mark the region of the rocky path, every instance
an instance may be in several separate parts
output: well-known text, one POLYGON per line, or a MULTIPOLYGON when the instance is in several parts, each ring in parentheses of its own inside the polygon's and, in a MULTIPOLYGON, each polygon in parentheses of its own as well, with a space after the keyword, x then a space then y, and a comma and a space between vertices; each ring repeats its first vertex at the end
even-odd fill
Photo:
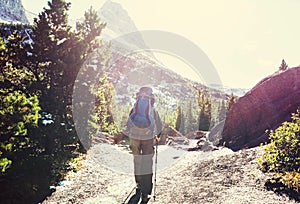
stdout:
MULTIPOLYGON (((257 168, 256 158, 261 152, 260 148, 255 148, 234 153, 231 150, 224 148, 210 152, 185 152, 174 150, 168 152, 166 147, 159 146, 158 170, 156 192, 156 202, 151 199, 149 203, 163 204, 170 203, 178 204, 205 203, 293 203, 297 203, 284 196, 280 196, 271 191, 267 191, 264 187, 264 183, 266 179, 265 175, 257 168), (166 160, 172 160, 174 161, 166 164, 166 160)), ((88 152, 88 156, 83 162, 83 166, 81 170, 76 173, 72 173, 67 177, 64 185, 58 186, 55 192, 43 202, 43 204, 70 203, 75 203, 96 204, 100 203, 111 204, 117 204, 122 203, 134 186, 134 180, 132 175, 126 171, 131 168, 132 162, 132 156, 126 150, 120 151, 116 149, 109 150, 102 146, 99 148, 94 147, 88 152), (116 168, 117 164, 124 167, 126 170, 116 168), (113 164, 108 163, 113 160, 113 164)))

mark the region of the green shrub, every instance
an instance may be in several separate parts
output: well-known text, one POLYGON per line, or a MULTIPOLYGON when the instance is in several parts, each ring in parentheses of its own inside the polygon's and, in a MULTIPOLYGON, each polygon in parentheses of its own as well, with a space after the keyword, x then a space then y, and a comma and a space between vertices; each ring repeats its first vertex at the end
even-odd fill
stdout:
POLYGON ((28 132, 28 127, 36 126, 38 121, 40 108, 39 103, 37 96, 32 96, 28 97, 20 91, 13 91, 9 93, 9 90, 0 89, 0 154, 0 169, 2 173, 6 171, 11 165, 13 161, 11 160, 17 153, 19 151, 27 148, 31 145, 29 141, 28 132))
POLYGON ((264 147, 264 152, 262 156, 258 159, 261 169, 265 172, 270 172, 273 176, 271 183, 280 183, 283 187, 296 192, 299 198, 300 178, 300 113, 298 109, 297 112, 292 114, 291 119, 293 120, 290 122, 285 122, 279 127, 275 131, 271 130, 269 134, 270 143, 264 147))

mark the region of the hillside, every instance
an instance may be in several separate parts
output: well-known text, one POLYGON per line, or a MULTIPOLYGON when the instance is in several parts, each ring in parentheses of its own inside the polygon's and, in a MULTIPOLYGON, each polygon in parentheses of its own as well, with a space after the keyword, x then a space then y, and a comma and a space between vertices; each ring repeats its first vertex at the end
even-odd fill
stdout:
POLYGON ((120 4, 108 0, 99 10, 98 13, 102 21, 108 23, 102 34, 105 41, 109 41, 112 43, 111 48, 112 50, 111 65, 104 68, 108 73, 110 81, 114 84, 118 101, 122 103, 127 103, 132 100, 132 97, 139 88, 144 85, 148 85, 153 87, 157 96, 169 103, 169 107, 176 106, 179 101, 195 100, 195 96, 198 90, 204 90, 211 94, 214 100, 226 99, 226 94, 216 89, 207 87, 201 83, 189 80, 172 71, 172 67, 165 68, 162 63, 158 61, 152 52, 150 47, 145 43, 142 32, 138 32, 138 29, 128 13, 120 4))

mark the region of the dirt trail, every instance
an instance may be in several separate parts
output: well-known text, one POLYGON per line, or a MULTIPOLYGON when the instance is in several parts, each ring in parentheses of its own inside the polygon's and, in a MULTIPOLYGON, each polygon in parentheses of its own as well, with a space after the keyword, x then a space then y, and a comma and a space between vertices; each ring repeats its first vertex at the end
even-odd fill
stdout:
MULTIPOLYGON (((203 203, 282 203, 297 203, 284 196, 280 196, 271 191, 268 191, 264 188, 265 176, 257 167, 256 158, 261 152, 260 148, 255 148, 237 152, 233 152, 225 147, 221 149, 209 152, 186 152, 175 150, 169 152, 167 147, 159 146, 158 170, 156 192, 156 199, 155 203, 152 198, 149 203, 163 204, 170 203, 178 204, 203 203), (167 160, 171 160, 169 165, 165 164, 167 160)), ((81 170, 76 173, 72 173, 66 178, 65 185, 58 186, 56 190, 43 204, 70 203, 99 204, 97 203, 114 204, 122 203, 134 186, 134 180, 132 175, 128 172, 132 164, 132 155, 128 154, 126 149, 117 152, 118 147, 98 147, 94 146, 88 153, 87 157, 83 162, 83 166, 81 170), (113 158, 115 162, 109 163, 113 158), (115 166, 122 166, 125 170, 121 168, 115 166)))

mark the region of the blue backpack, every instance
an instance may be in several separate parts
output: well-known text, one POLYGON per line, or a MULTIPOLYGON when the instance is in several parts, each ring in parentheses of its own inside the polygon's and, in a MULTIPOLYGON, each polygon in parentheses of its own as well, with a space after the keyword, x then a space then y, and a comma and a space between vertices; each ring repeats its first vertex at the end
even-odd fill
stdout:
POLYGON ((154 107, 153 109, 154 101, 154 96, 150 87, 142 87, 136 95, 136 102, 129 116, 130 124, 136 127, 141 128, 145 128, 150 129, 152 133, 154 129, 154 107))

